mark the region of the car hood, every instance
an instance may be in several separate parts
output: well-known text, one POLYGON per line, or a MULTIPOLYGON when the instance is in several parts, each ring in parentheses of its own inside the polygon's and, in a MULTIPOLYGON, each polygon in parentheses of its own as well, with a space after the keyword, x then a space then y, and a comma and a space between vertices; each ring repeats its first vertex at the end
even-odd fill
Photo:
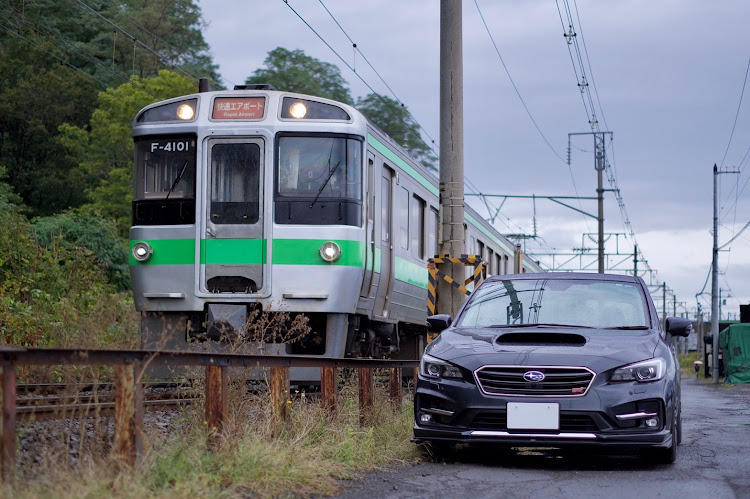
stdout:
POLYGON ((595 372, 601 372, 634 362, 652 358, 659 340, 659 332, 654 330, 614 330, 563 328, 556 329, 544 328, 529 328, 522 331, 490 328, 449 328, 441 333, 424 352, 473 371, 484 365, 575 366, 587 367, 595 372))

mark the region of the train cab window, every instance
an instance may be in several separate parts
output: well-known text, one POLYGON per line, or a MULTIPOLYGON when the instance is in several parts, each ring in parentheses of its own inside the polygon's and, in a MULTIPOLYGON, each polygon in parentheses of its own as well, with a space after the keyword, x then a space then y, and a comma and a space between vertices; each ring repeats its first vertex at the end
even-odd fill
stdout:
POLYGON ((414 256, 420 259, 424 259, 425 257, 424 247, 425 231, 425 209, 426 205, 425 201, 415 195, 411 201, 410 217, 411 219, 411 245, 414 256))
POLYGON ((171 225, 195 223, 196 138, 191 135, 147 137, 135 138, 135 189, 133 205, 133 225, 171 225))
POLYGON ((259 214, 260 145, 255 143, 217 143, 211 149, 211 201, 210 212, 211 222, 215 224, 253 224, 258 222, 259 214))
POLYGON ((397 220, 399 220, 399 244, 402 249, 409 249, 409 192, 403 185, 399 192, 397 220))
POLYGON ((274 202, 276 223, 322 225, 332 224, 360 226, 362 221, 362 142, 357 138, 343 136, 285 134, 278 136, 274 202))

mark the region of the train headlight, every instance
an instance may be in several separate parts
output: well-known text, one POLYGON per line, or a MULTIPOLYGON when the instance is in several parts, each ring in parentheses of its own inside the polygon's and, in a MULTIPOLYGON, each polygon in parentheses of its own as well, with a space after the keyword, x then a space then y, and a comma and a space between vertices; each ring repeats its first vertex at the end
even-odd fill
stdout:
POLYGON ((135 244, 132 249, 131 252, 134 258, 141 263, 145 262, 149 260, 153 254, 153 249, 149 243, 141 241, 135 244))
POLYGON ((319 252, 322 259, 327 262, 332 263, 338 260, 341 255, 341 251, 340 247, 337 243, 328 241, 322 245, 319 252))
POLYGON ((177 109, 176 113, 178 118, 182 120, 190 120, 194 118, 195 112, 194 108, 188 104, 181 104, 177 109))
POLYGON ((307 109, 306 105, 302 102, 295 102, 290 106, 289 111, 290 115, 294 118, 300 119, 304 118, 307 113, 307 109))

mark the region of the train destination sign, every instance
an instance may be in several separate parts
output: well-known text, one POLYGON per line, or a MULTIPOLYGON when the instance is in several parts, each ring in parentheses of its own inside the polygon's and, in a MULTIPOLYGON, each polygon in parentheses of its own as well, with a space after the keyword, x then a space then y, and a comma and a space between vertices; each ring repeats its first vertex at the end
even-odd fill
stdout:
POLYGON ((263 118, 265 106, 265 97, 228 97, 224 98, 215 98, 212 113, 212 119, 217 120, 259 120, 263 118))

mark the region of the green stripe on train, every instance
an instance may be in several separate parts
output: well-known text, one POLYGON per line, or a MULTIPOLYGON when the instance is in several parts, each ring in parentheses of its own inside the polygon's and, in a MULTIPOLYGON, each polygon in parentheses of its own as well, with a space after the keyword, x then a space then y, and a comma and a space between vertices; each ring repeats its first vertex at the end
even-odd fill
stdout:
POLYGON ((396 256, 395 261, 395 279, 426 289, 428 286, 429 273, 425 265, 416 264, 396 256))
MULTIPOLYGON (((150 239, 145 241, 149 243, 153 249, 153 257, 144 264, 154 265, 195 265, 195 239, 150 239)), ((145 265, 132 257, 132 247, 140 240, 134 240, 129 242, 131 251, 129 255, 130 265, 145 265)))
MULTIPOLYGON (((337 262, 330 264, 322 260, 319 254, 319 249, 328 239, 311 240, 307 239, 273 239, 272 261, 274 265, 334 265, 360 267, 365 267, 364 255, 365 247, 360 241, 342 240, 334 240, 340 245, 342 252, 341 257, 337 262)), ((264 252, 265 248, 265 240, 240 239, 210 239, 200 241, 202 258, 206 264, 215 265, 225 264, 242 265, 265 264, 266 260, 264 252)), ((170 240, 146 240, 154 249, 153 257, 146 263, 150 265, 194 265, 195 240, 189 239, 172 239, 170 240)), ((399 257, 395 257, 395 279, 427 289, 427 268, 399 257)), ((375 248, 374 272, 379 273, 381 269, 381 248, 375 248)), ((130 255, 130 265, 144 265, 136 260, 130 255)), ((372 263, 369 254, 367 267, 371 268, 372 263)), ((131 248, 138 241, 130 241, 131 248)))
POLYGON ((430 191, 433 195, 438 196, 439 192, 438 188, 432 184, 429 180, 416 170, 410 165, 372 135, 368 133, 368 143, 389 160, 404 170, 407 174, 413 178, 424 187, 430 191))
POLYGON ((266 256, 265 252, 266 244, 266 239, 206 239, 201 241, 201 262, 210 265, 260 265, 266 263, 266 256))
POLYGON ((339 260, 331 264, 326 262, 320 257, 319 251, 322 244, 332 240, 324 239, 273 239, 272 261, 273 265, 332 265, 364 267, 364 244, 358 241, 344 240, 334 240, 341 248, 341 256, 339 260))

